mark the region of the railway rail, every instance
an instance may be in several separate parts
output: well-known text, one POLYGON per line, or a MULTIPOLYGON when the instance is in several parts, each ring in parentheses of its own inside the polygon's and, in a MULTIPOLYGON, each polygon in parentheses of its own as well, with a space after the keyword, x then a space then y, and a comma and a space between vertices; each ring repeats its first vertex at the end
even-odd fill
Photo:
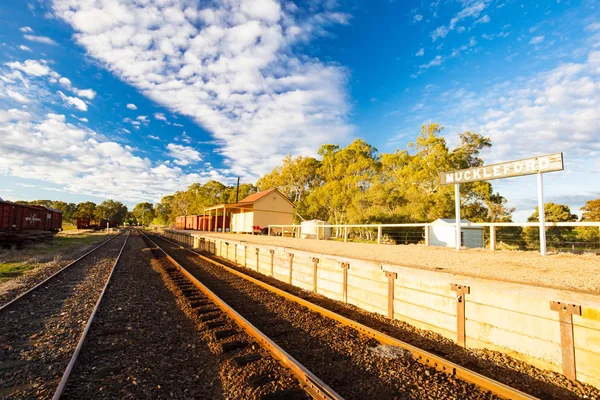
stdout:
POLYGON ((4 305, 0 309, 0 351, 2 362, 0 362, 0 398, 50 398, 57 388, 60 378, 65 381, 65 375, 61 373, 69 363, 73 351, 77 352, 83 339, 110 277, 127 243, 129 235, 119 235, 104 242, 31 289, 4 305), (81 325, 84 320, 89 321, 85 328, 81 325))
POLYGON ((534 397, 423 350, 377 331, 256 279, 205 256, 159 236, 157 242, 164 243, 172 258, 189 269, 188 273, 195 275, 217 293, 227 297, 238 310, 272 337, 314 372, 327 379, 333 388, 346 397, 376 396, 425 397, 432 394, 436 397, 485 398, 495 397, 521 399, 533 399, 534 397), (364 353, 376 353, 380 350, 394 355, 384 362, 364 353), (377 386, 364 382, 361 376, 377 382, 377 386), (255 294, 257 287, 272 295, 255 294), (344 370, 344 376, 335 373, 335 368, 344 370), (316 355, 315 350, 321 346, 321 356, 316 355), (317 328, 306 328, 313 323, 317 328), (310 338, 302 341, 299 336, 310 338), (277 303, 286 304, 282 306, 273 305, 277 303), (257 303, 263 303, 262 310, 257 303), (301 347, 309 345, 312 349, 301 347), (389 371, 380 371, 385 367, 389 371), (340 341, 345 343, 342 347, 340 341))
POLYGON ((1 305, 0 306, 0 313, 4 309, 9 307, 12 304, 17 302, 21 299, 26 297, 32 293, 45 285, 70 268, 78 263, 85 258, 116 238, 118 236, 114 236, 109 238, 79 257, 53 273, 42 281, 34 285, 34 286, 19 294, 10 300, 1 305))
MULTIPOLYGON (((224 313, 241 329, 254 340, 274 358, 292 373, 299 382, 303 390, 314 399, 335 399, 342 400, 343 398, 319 378, 300 363, 224 301, 171 256, 167 252, 148 236, 144 235, 148 241, 170 261, 175 267, 168 271, 174 282, 179 283, 182 292, 190 298, 194 306, 199 307, 198 312, 201 316, 201 320, 205 322, 218 320, 220 312, 224 313), (217 305, 218 309, 214 308, 211 304, 217 305)), ((223 344, 223 351, 233 350, 244 347, 246 343, 235 341, 223 344)), ((217 338, 226 338, 237 334, 232 330, 222 330, 214 333, 217 338)), ((239 359, 238 363, 242 364, 258 360, 260 356, 254 354, 239 359)), ((226 324, 222 321, 212 323, 208 327, 217 328, 226 324)), ((280 398, 291 397, 290 393, 279 393, 280 398)))

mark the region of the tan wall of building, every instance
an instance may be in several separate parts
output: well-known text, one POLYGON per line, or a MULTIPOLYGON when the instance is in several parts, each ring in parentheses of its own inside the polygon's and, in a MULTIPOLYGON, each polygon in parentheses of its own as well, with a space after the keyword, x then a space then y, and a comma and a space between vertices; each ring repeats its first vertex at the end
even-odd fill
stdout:
POLYGON ((466 346, 470 348, 485 348, 499 351, 542 368, 562 372, 562 362, 559 312, 550 310, 550 300, 581 305, 582 316, 573 316, 574 345, 577 375, 578 380, 600 387, 600 296, 591 294, 469 277, 434 271, 308 252, 198 235, 205 239, 206 247, 213 253, 288 283, 292 267, 292 284, 307 290, 314 290, 314 259, 318 259, 317 267, 316 292, 333 299, 343 301, 373 312, 388 316, 388 278, 385 271, 398 273, 394 280, 393 317, 417 327, 436 332, 449 339, 457 341, 457 293, 451 290, 451 283, 470 286, 470 293, 464 296, 465 308, 466 346), (344 263, 349 265, 347 272, 347 286, 343 285, 344 263), (222 250, 224 241, 229 243, 229 252, 222 250), (230 248, 237 243, 236 251, 230 248), (259 261, 257 266, 257 248, 259 261), (293 257, 290 265, 290 253, 293 257))
POLYGON ((294 213, 294 208, 292 204, 280 194, 277 192, 273 192, 263 197, 254 203, 254 209, 257 210, 276 211, 288 213, 294 213))
POLYGON ((264 211, 254 210, 254 225, 260 226, 262 228, 266 228, 270 225, 289 225, 293 224, 294 214, 292 213, 276 212, 268 211, 264 211))

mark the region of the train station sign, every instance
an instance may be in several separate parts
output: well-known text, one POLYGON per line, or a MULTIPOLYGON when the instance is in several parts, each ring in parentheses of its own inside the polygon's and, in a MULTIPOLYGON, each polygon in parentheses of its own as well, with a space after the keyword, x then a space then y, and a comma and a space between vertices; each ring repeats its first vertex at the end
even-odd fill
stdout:
POLYGON ((461 223, 460 184, 481 181, 512 177, 527 175, 537 174, 538 200, 538 211, 540 246, 540 253, 546 256, 545 214, 544 207, 543 184, 543 173, 558 171, 564 170, 563 157, 562 153, 554 153, 530 158, 485 166, 441 173, 440 178, 440 185, 447 185, 453 184, 455 187, 455 202, 456 234, 455 241, 456 249, 460 251, 462 239, 461 230, 461 223))
POLYGON ((542 173, 564 170, 563 157, 562 153, 555 153, 526 159, 513 161, 485 166, 441 173, 440 178, 441 185, 447 185, 459 183, 465 183, 504 178, 542 173))

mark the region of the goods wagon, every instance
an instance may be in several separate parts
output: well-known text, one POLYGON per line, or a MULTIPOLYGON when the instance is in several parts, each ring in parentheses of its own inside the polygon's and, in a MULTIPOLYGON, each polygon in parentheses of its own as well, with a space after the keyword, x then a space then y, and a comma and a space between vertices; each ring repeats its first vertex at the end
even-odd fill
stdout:
POLYGON ((186 229, 185 228, 185 216, 178 216, 177 218, 176 216, 175 229, 180 230, 186 229))
POLYGON ((76 226, 77 224, 77 229, 89 229, 91 226, 91 222, 89 217, 77 217, 76 226))
POLYGON ((18 204, 4 201, 0 201, 0 241, 5 243, 10 242, 20 242, 26 240, 50 237, 62 228, 62 212, 42 206, 35 206, 18 204))
POLYGON ((197 227, 197 216, 193 215, 194 216, 186 216, 185 219, 185 229, 188 230, 195 230, 197 227), (196 228, 193 227, 196 226, 196 228))

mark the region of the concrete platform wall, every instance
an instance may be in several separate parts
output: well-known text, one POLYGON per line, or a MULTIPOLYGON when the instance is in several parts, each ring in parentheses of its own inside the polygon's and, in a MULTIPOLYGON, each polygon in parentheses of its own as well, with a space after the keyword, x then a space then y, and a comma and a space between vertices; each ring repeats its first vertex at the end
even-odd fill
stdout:
MULTIPOLYGON (((574 364, 563 365, 563 358, 567 361, 570 351, 574 354, 576 378, 600 388, 600 296, 596 295, 475 278, 428 270, 307 252, 295 249, 262 245, 211 237, 195 234, 194 246, 289 284, 291 267, 291 284, 308 290, 316 292, 332 299, 350 303, 366 310, 404 321, 416 327, 433 331, 470 348, 485 348, 502 352, 542 368, 564 373, 568 376, 574 364), (581 315, 568 315, 561 320, 559 312, 550 308, 551 300, 581 306, 581 315), (464 292, 453 290, 452 284, 469 288, 464 292), (572 343, 568 334, 572 329, 572 343), (464 305, 464 318, 460 310, 464 305)), ((182 238, 185 243, 189 243, 189 239, 182 238)))

